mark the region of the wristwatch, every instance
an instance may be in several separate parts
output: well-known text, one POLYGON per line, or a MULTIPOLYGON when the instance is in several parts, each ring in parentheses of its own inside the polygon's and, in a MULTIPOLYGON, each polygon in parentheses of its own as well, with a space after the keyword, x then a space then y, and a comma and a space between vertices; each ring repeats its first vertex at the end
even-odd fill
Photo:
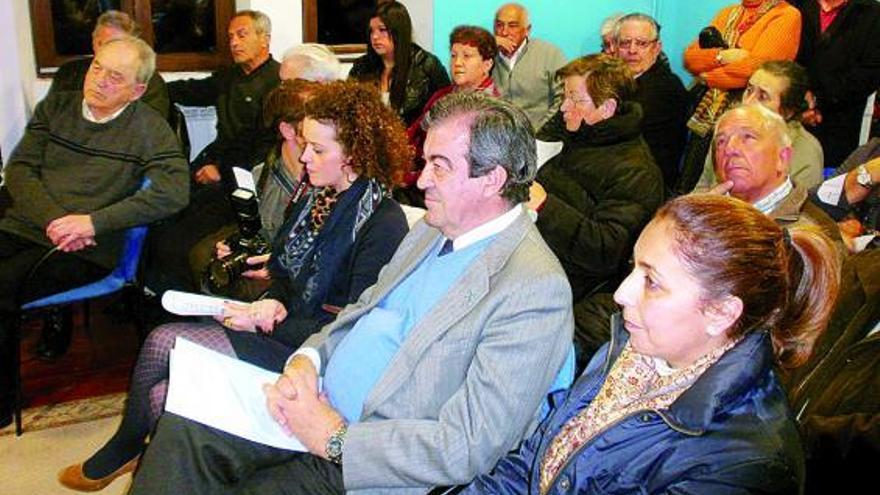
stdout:
POLYGON ((330 461, 341 466, 342 462, 342 458, 345 435, 347 434, 347 424, 343 423, 329 438, 325 447, 325 454, 330 461))
POLYGON ((863 163, 857 169, 856 181, 859 185, 868 189, 872 189, 875 184, 872 178, 871 174, 867 169, 863 163))

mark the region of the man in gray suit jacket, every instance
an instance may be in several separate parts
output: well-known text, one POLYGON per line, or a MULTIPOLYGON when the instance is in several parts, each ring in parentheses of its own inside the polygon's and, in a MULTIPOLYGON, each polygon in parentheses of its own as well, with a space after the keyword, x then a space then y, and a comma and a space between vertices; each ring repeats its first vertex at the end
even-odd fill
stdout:
POLYGON ((563 271, 522 207, 536 170, 534 139, 527 116, 511 104, 468 91, 438 101, 426 118, 425 168, 417 184, 425 191, 427 214, 406 237, 373 286, 292 356, 276 384, 266 386, 267 406, 284 430, 298 438, 311 454, 295 453, 256 444, 166 413, 161 419, 134 482, 133 493, 260 493, 264 494, 423 493, 433 485, 461 484, 490 469, 502 455, 516 447, 536 426, 540 404, 571 348, 573 326, 571 292, 563 271), (319 392, 318 377, 323 377, 323 392, 319 392))

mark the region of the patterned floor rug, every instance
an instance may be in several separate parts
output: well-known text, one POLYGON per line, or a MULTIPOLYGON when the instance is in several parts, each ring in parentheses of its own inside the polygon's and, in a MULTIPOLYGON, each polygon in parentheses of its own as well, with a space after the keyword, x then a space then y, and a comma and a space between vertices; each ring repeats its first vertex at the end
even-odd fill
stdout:
MULTIPOLYGON (((22 418, 23 430, 28 431, 33 431, 59 427, 67 425, 105 418, 121 414, 124 404, 126 393, 108 395, 51 405, 30 408, 23 411, 22 418)), ((14 425, 10 425, 0 430, 0 436, 14 434, 14 425)))

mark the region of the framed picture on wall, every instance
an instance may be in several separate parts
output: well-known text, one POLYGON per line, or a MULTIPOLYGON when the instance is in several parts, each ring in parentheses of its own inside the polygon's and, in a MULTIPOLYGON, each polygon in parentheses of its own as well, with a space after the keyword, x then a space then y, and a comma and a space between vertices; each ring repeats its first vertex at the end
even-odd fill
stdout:
POLYGON ((92 54, 91 37, 98 16, 108 10, 118 10, 129 14, 139 25, 142 38, 154 47, 157 54, 157 67, 164 71, 187 70, 211 70, 230 62, 226 31, 229 22, 235 10, 235 0, 30 0, 32 28, 39 75, 51 74, 55 68, 72 59, 92 54))
POLYGON ((303 0, 303 41, 321 43, 327 45, 343 60, 349 60, 365 52, 368 35, 369 20, 377 5, 383 0, 303 0))

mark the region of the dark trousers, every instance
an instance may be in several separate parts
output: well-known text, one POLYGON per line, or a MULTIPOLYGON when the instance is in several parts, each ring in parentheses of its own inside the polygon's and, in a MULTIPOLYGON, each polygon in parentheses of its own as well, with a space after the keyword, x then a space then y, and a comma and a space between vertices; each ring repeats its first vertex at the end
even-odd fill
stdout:
POLYGON ((342 467, 307 453, 298 453, 274 448, 248 441, 166 412, 161 418, 135 476, 131 491, 133 495, 143 494, 156 495, 166 494, 209 495, 227 494, 304 495, 344 494, 342 467))
POLYGON ((200 282, 192 279, 189 263, 189 252, 200 240, 229 223, 236 221, 228 199, 226 190, 221 183, 198 187, 193 191, 189 205, 178 215, 151 229, 148 242, 147 268, 145 276, 147 287, 160 295, 167 290, 199 291, 200 282))
POLYGON ((110 270, 83 259, 71 253, 53 252, 41 263, 32 276, 28 277, 34 265, 50 252, 50 248, 6 232, 0 232, 0 408, 11 399, 12 383, 12 358, 14 350, 11 335, 18 308, 21 304, 49 295, 92 282, 105 276, 110 270))
POLYGON ((710 132, 705 136, 700 136, 691 131, 688 136, 688 141, 685 148, 682 160, 682 167, 681 174, 675 187, 671 187, 673 195, 684 195, 693 191, 702 173, 707 155, 711 148, 714 136, 714 132, 710 132))

